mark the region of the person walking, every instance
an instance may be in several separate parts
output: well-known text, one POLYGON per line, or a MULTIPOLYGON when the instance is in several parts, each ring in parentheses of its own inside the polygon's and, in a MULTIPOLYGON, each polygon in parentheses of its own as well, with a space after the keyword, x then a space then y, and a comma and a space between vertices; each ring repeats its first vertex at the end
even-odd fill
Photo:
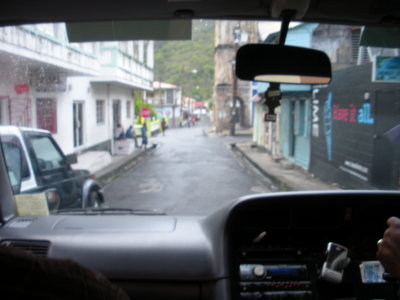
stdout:
POLYGON ((182 128, 183 126, 183 116, 181 112, 181 115, 179 117, 179 127, 182 128))
POLYGON ((162 135, 165 136, 165 131, 167 128, 167 124, 165 120, 165 118, 163 118, 161 122, 161 125, 162 135))
POLYGON ((142 144, 142 148, 146 149, 147 147, 148 140, 147 139, 147 127, 146 122, 144 122, 141 129, 142 144))
POLYGON ((191 122, 192 126, 195 126, 196 121, 196 117, 197 116, 193 115, 191 117, 191 122))

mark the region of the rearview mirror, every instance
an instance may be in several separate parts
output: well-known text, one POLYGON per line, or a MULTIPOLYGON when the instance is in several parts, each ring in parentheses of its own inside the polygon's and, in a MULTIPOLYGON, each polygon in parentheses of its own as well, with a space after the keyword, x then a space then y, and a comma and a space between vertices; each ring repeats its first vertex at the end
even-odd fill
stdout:
POLYGON ((311 49, 281 45, 259 44, 248 44, 243 46, 238 50, 236 58, 236 74, 238 78, 244 80, 299 84, 328 84, 331 80, 331 64, 327 55, 321 51, 311 49))

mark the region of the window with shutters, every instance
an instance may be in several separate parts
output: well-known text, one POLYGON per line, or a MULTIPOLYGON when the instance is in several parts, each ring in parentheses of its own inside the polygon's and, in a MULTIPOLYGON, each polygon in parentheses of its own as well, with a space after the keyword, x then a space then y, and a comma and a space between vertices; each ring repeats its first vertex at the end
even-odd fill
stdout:
POLYGON ((96 122, 97 124, 101 124, 105 122, 105 116, 104 118, 105 113, 104 108, 104 100, 96 100, 96 122))

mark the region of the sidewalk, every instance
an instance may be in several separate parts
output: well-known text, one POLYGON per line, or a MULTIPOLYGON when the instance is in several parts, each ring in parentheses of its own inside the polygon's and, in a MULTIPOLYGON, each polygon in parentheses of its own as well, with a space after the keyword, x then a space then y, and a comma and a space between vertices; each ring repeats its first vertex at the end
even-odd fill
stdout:
POLYGON ((245 159, 272 182, 273 186, 271 188, 275 190, 293 190, 297 191, 308 190, 328 190, 337 189, 339 187, 325 183, 316 178, 300 167, 296 166, 289 162, 283 159, 278 162, 274 161, 271 156, 267 153, 258 149, 257 147, 252 147, 252 143, 242 143, 232 146, 232 150, 245 159))
POLYGON ((111 156, 109 152, 105 151, 91 151, 78 155, 78 162, 71 167, 74 169, 85 169, 89 171, 103 186, 110 182, 117 176, 121 173, 126 171, 130 169, 136 162, 139 159, 155 147, 150 146, 146 149, 135 149, 131 154, 127 155, 119 155, 111 156))
POLYGON ((82 169, 89 170, 90 173, 94 174, 105 167, 112 163, 113 159, 109 152, 105 151, 90 151, 82 154, 79 154, 77 157, 78 162, 77 163, 72 165, 73 170, 74 169, 82 169))
POLYGON ((205 134, 209 136, 219 136, 223 138, 230 147, 233 153, 241 159, 248 163, 251 167, 255 168, 260 175, 265 177, 269 188, 273 191, 288 191, 292 190, 296 191, 315 190, 325 190, 340 189, 337 186, 325 183, 316 178, 305 170, 282 158, 278 161, 276 161, 265 151, 252 144, 252 128, 249 129, 236 129, 236 136, 228 136, 225 134, 216 134, 211 130, 206 130, 205 134))

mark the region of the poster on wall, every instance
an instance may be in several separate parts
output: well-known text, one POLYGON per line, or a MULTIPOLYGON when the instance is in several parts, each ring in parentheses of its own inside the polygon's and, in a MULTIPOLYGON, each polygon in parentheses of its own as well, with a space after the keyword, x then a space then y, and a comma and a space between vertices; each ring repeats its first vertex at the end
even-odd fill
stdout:
POLYGON ((374 82, 389 82, 400 83, 400 56, 375 56, 373 61, 372 80, 374 82))

